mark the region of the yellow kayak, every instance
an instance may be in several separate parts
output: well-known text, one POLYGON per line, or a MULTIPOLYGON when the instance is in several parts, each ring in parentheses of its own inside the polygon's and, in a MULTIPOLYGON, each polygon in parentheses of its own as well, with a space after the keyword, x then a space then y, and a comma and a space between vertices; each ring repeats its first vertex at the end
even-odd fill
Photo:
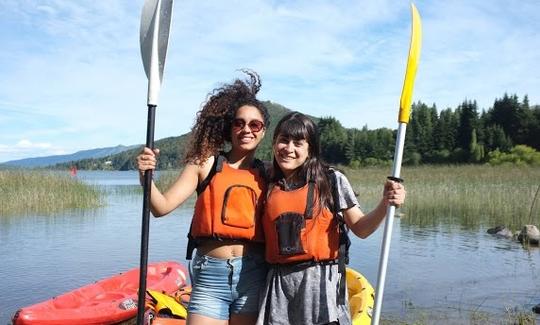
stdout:
POLYGON ((350 307, 350 311, 353 325, 367 325, 371 324, 372 314, 374 303, 374 289, 366 278, 360 273, 348 267, 346 271, 348 294, 350 307))

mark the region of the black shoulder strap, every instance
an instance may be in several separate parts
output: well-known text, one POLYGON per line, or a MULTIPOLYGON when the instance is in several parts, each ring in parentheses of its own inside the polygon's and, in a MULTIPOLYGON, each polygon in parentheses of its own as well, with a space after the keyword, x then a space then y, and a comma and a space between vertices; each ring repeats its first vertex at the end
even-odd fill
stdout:
POLYGON ((196 190, 198 195, 200 195, 206 188, 212 179, 215 174, 222 171, 223 167, 223 163, 226 159, 225 156, 220 153, 220 154, 214 156, 214 162, 209 173, 205 179, 198 185, 196 190))
POLYGON ((187 236, 188 240, 186 252, 186 260, 191 260, 192 258, 193 252, 196 247, 197 247, 196 242, 196 241, 191 235, 191 231, 192 225, 191 223, 190 230, 187 236))
POLYGON ((314 199, 315 182, 311 181, 308 181, 308 191, 307 195, 306 208, 304 214, 304 218, 306 219, 310 219, 313 217, 314 199))
POLYGON ((339 198, 339 191, 337 187, 337 176, 334 170, 332 169, 328 169, 327 174, 328 180, 329 180, 332 193, 333 207, 331 207, 333 213, 337 216, 339 211, 340 211, 339 198))
POLYGON ((259 173, 265 182, 266 183, 268 183, 270 179, 270 178, 266 170, 264 162, 256 158, 253 163, 253 167, 259 171, 259 173))
POLYGON ((334 215, 338 221, 339 231, 340 232, 339 239, 338 271, 342 276, 339 283, 337 301, 339 305, 345 304, 345 294, 347 293, 346 286, 346 266, 349 262, 349 249, 351 242, 348 236, 348 228, 343 217, 339 214, 340 210, 339 198, 339 190, 337 184, 337 176, 334 170, 329 169, 327 174, 330 181, 334 204, 333 211, 334 215))

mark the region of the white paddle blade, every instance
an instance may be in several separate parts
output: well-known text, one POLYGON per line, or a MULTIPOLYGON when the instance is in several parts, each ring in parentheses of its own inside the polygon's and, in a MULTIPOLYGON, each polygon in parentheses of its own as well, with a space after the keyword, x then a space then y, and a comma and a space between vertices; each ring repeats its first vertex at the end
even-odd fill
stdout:
POLYGON ((170 27, 172 19, 172 12, 173 0, 146 0, 144 4, 141 17, 140 40, 141 53, 145 72, 149 81, 148 104, 152 104, 157 105, 157 98, 159 94, 159 90, 162 80, 168 44, 170 27))

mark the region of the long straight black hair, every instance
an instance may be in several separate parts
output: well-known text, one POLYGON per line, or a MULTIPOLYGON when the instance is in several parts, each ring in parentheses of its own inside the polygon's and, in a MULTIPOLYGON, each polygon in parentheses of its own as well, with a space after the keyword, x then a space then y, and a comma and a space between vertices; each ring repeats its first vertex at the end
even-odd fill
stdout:
MULTIPOLYGON (((293 178, 296 181, 315 182, 318 190, 318 202, 316 211, 323 207, 333 208, 333 201, 331 185, 328 176, 328 171, 329 167, 323 160, 321 156, 319 131, 317 125, 307 116, 299 112, 292 111, 282 118, 276 126, 273 137, 273 148, 280 137, 297 141, 306 140, 308 144, 308 156, 303 165, 299 167, 294 171, 293 178)), ((273 163, 273 170, 271 183, 275 184, 285 177, 274 156, 273 163)))

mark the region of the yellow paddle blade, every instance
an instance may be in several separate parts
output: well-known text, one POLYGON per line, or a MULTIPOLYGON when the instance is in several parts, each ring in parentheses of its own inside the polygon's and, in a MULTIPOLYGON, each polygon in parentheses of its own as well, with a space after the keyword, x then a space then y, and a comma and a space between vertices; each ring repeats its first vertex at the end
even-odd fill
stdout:
POLYGON ((408 124, 410 115, 414 82, 420 56, 422 33, 420 16, 415 6, 411 2, 412 20, 412 31, 409 52, 406 71, 405 78, 400 101, 399 122, 408 124))
POLYGON ((155 312, 158 313, 165 310, 169 312, 174 316, 181 317, 179 318, 186 319, 187 317, 187 311, 185 307, 174 299, 174 298, 160 292, 148 289, 147 292, 151 297, 155 306, 155 312))

